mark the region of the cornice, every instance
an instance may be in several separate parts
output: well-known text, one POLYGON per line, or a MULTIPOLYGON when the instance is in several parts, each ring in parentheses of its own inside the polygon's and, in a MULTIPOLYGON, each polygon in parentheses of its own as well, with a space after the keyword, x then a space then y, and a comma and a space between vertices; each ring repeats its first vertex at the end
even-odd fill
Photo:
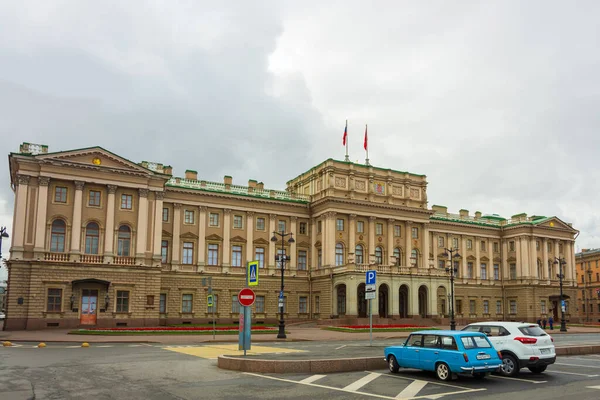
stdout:
POLYGON ((426 209, 414 208, 399 205, 383 203, 367 202, 360 200, 356 200, 340 198, 327 197, 320 199, 310 203, 310 207, 314 208, 328 202, 330 203, 347 204, 358 206, 366 206, 371 208, 375 208, 413 213, 423 214, 429 216, 433 215, 434 211, 426 209))

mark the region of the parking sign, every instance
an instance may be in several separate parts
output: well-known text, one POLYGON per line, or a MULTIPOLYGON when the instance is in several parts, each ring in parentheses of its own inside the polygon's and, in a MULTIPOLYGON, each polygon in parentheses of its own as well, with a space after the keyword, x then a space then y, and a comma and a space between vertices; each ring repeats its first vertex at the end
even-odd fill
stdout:
POLYGON ((375 285, 376 283, 376 270, 370 270, 366 272, 366 284, 369 285, 375 285))

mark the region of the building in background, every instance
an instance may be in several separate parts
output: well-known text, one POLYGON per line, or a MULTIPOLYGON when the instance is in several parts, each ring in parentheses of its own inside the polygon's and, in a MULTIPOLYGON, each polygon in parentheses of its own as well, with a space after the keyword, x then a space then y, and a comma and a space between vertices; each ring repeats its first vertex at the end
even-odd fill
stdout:
MULTIPOLYGON (((576 294, 574 239, 578 231, 558 218, 518 214, 509 219, 465 210, 451 215, 444 206, 428 206, 426 176, 330 159, 289 180, 285 191, 265 189, 262 183, 250 179, 245 186, 236 185, 229 175, 221 183, 202 180, 194 170, 187 170, 182 178, 174 176, 171 166, 150 162, 135 163, 99 147, 49 153, 47 146, 22 143, 20 151, 9 156, 11 182, 16 196, 11 247, 5 329, 92 326, 104 327, 206 322, 212 317, 212 307, 207 307, 207 277, 211 277, 216 315, 220 323, 238 319, 237 293, 244 286, 246 261, 259 260, 260 281, 252 319, 269 322, 277 321, 281 271, 275 257, 282 253, 292 258, 285 266, 284 314, 287 320, 299 321, 308 319, 353 322, 368 315, 365 293, 365 271, 377 269, 377 297, 372 311, 381 322, 411 318, 425 322, 447 322, 451 299, 448 261, 444 248, 457 248, 462 256, 453 266, 456 270, 455 309, 458 324, 488 319, 531 320, 551 315, 559 321, 558 257, 565 260, 563 288, 568 299, 576 294), (295 243, 270 241, 274 231, 292 232, 295 243)), ((567 299, 567 319, 577 319, 567 299)))
POLYGON ((600 249, 582 249, 582 251, 576 254, 576 278, 579 289, 577 293, 577 301, 579 313, 581 320, 585 322, 600 323, 600 249))

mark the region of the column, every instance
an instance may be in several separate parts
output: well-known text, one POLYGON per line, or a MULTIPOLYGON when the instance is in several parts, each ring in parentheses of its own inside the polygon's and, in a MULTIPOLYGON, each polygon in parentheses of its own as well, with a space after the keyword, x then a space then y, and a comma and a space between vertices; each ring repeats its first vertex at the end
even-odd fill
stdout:
POLYGON ((357 293, 357 286, 358 284, 356 280, 348 280, 345 282, 346 286, 346 316, 358 316, 358 307, 357 300, 358 302, 357 293))
POLYGON ((509 279, 510 277, 508 266, 508 240, 504 239, 503 238, 501 242, 502 248, 502 254, 501 258, 502 264, 502 273, 501 277, 505 280, 509 279))
MULTIPOLYGON (((269 240, 269 245, 268 266, 270 268, 275 268, 275 242, 273 242, 269 240)), ((273 214, 269 214, 269 233, 272 234, 275 232, 275 224, 277 215, 273 214)))
POLYGON ((231 245, 230 241, 231 235, 231 209, 224 209, 223 235, 223 255, 222 262, 223 272, 227 272, 230 265, 231 249, 231 245))
POLYGON ((517 279, 521 279, 523 275, 522 269, 521 248, 520 241, 520 237, 516 237, 515 239, 514 237, 515 242, 516 256, 516 277, 517 279))
POLYGON ((290 231, 296 238, 293 243, 290 244, 290 260, 288 264, 288 268, 292 270, 295 270, 297 266, 297 251, 296 253, 297 245, 297 217, 292 215, 291 220, 291 231, 290 231))
POLYGON ((355 259, 354 255, 356 247, 356 214, 350 214, 349 219, 349 244, 348 253, 353 255, 353 257, 352 257, 355 263, 355 259))
MULTIPOLYGON (((422 249, 424 268, 431 268, 429 247, 430 237, 429 229, 426 223, 423 226, 423 240, 422 249)), ((437 266, 433 265, 433 269, 437 266)))
POLYGON ((198 266, 202 267, 206 265, 206 230, 207 222, 206 224, 207 212, 207 206, 199 206, 199 218, 198 249, 198 266))
POLYGON ((419 316, 419 299, 418 290, 420 285, 415 283, 414 281, 411 281, 409 288, 409 303, 408 307, 409 317, 415 318, 415 317, 419 316))
POLYGON ((321 265, 324 267, 329 266, 327 250, 328 248, 327 242, 328 238, 328 214, 327 212, 321 215, 322 232, 321 233, 321 265))
POLYGON ((406 221, 405 226, 405 266, 407 267, 411 267, 411 258, 412 248, 411 244, 412 230, 412 221, 406 221))
POLYGON ((104 245, 104 262, 112 262, 114 241, 114 235, 115 231, 114 227, 115 223, 115 194, 118 186, 112 185, 107 185, 107 190, 108 194, 107 199, 106 222, 105 236, 104 245))
POLYGON ((543 249, 542 250, 543 254, 542 263, 542 270, 543 276, 539 278, 542 279, 546 280, 550 279, 548 271, 548 251, 547 240, 545 237, 542 242, 543 249))
POLYGON ((539 275, 537 259, 537 247, 536 238, 533 236, 529 242, 530 257, 529 258, 529 276, 538 280, 542 278, 539 275))
POLYGON ((253 240, 254 240, 253 236, 254 228, 254 212, 248 211, 246 214, 246 240, 247 238, 246 247, 246 262, 253 261, 255 256, 254 251, 253 240))
POLYGON ((80 181, 75 181, 75 191, 73 213, 71 237, 71 254, 70 258, 72 262, 79 257, 78 256, 81 252, 80 246, 81 238, 81 220, 82 214, 83 192, 84 182, 80 181))
POLYGON ((480 257, 481 241, 479 237, 474 237, 475 253, 475 259, 476 257, 474 268, 475 269, 474 274, 476 279, 479 280, 481 279, 481 262, 480 257))
POLYGON ((175 266, 179 264, 180 262, 181 249, 180 242, 181 216, 181 209, 182 205, 179 203, 174 203, 173 222, 173 230, 172 253, 172 265, 175 266))
POLYGON ((153 261, 160 263, 161 258, 162 226, 162 213, 164 196, 164 192, 160 191, 154 191, 155 202, 154 223, 153 248, 153 261))
POLYGON ((570 278, 572 281, 576 280, 576 273, 575 268, 576 270, 576 265, 575 250, 574 241, 570 241, 570 249, 571 265, 570 274, 571 272, 570 278))
POLYGON ((138 214, 137 221, 136 251, 135 254, 136 258, 145 259, 145 254, 147 237, 146 233, 148 229, 148 196, 149 190, 142 188, 138 190, 139 194, 138 214))
MULTIPOLYGON (((492 280, 494 279, 493 275, 494 271, 493 267, 494 265, 494 253, 493 248, 494 240, 490 238, 489 242, 488 251, 488 255, 489 261, 487 267, 487 278, 488 280, 492 280)), ((492 306, 490 302, 490 312, 492 306)))
MULTIPOLYGON (((45 250, 45 244, 47 211, 48 189, 50 178, 38 176, 38 188, 37 211, 36 228, 34 252, 43 253, 45 250)), ((43 256, 39 258, 43 259, 43 256)))
POLYGON ((521 247, 520 256, 522 266, 521 273, 521 278, 525 279, 529 277, 530 276, 529 265, 528 250, 528 246, 526 238, 520 238, 519 242, 521 247))
POLYGON ((375 247, 375 223, 376 217, 374 216, 370 216, 369 219, 369 225, 368 229, 369 229, 368 235, 369 239, 368 260, 366 260, 369 265, 370 263, 374 261, 375 247))
MULTIPOLYGON (((393 259, 394 247, 394 227, 395 219, 388 219, 387 245, 388 264, 391 265, 395 265, 395 260, 393 259)), ((393 297, 391 291, 388 295, 393 297)), ((390 287, 390 291, 392 290, 390 287)), ((394 315, 396 314, 391 314, 394 315)))
POLYGON ((460 253, 462 257, 461 257, 460 261, 461 267, 461 271, 460 276, 463 280, 467 278, 467 251, 466 242, 467 240, 465 236, 461 236, 461 249, 460 253))
MULTIPOLYGON (((311 242, 310 254, 311 260, 310 270, 313 271, 318 269, 317 254, 316 244, 317 240, 317 219, 313 217, 311 223, 312 227, 310 232, 311 242)), ((333 308, 332 315, 337 312, 337 308, 333 308)), ((337 297, 334 292, 335 299, 337 297)))
POLYGON ((17 177, 18 184, 15 205, 14 218, 11 247, 11 257, 18 258, 22 258, 23 247, 24 243, 25 225, 26 211, 28 187, 30 176, 18 174, 17 177))
POLYGON ((336 218, 337 212, 328 212, 328 220, 329 222, 327 234, 327 246, 325 250, 328 256, 328 265, 335 266, 335 254, 336 238, 335 234, 336 230, 336 218))
MULTIPOLYGON (((572 273, 573 261, 571 255, 572 255, 571 246, 571 242, 569 241, 565 241, 564 248, 564 257, 566 262, 565 269, 565 279, 568 281, 572 280, 572 273)), ((586 276, 586 280, 587 282, 587 278, 586 276)))
POLYGON ((434 267, 435 268, 439 267, 438 266, 438 253, 439 249, 438 244, 438 235, 434 232, 432 232, 432 240, 433 244, 432 249, 432 256, 434 267))

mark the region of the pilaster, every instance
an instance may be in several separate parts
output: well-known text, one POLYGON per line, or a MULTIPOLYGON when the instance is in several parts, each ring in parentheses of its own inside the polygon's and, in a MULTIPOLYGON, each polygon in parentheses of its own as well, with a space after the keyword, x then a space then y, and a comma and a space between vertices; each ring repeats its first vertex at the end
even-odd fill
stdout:
POLYGON ((224 209, 223 235, 223 256, 222 261, 223 272, 229 272, 231 253, 231 244, 230 240, 231 236, 231 209, 224 209))
POLYGON ((115 229, 114 231, 115 221, 115 194, 118 186, 112 185, 107 185, 107 190, 108 194, 107 199, 106 220, 106 224, 104 246, 104 261, 108 263, 112 262, 114 254, 113 251, 114 241, 114 237, 115 229))
POLYGON ((36 227, 34 251, 35 258, 44 259, 43 253, 45 252, 46 227, 47 213, 48 189, 50 178, 40 176, 38 179, 38 186, 39 184, 38 193, 37 208, 36 227))
POLYGON ((197 264, 200 268, 206 265, 206 230, 207 222, 206 224, 207 212, 207 206, 199 206, 199 217, 198 221, 199 225, 198 234, 198 253, 197 264))
POLYGON ((155 206, 154 213, 154 219, 153 250, 153 263, 160 263, 161 257, 162 228, 162 213, 164 196, 164 192, 160 191, 155 191, 154 194, 155 199, 154 206, 155 206))
POLYGON ((83 190, 85 183, 82 181, 75 181, 75 191, 73 212, 71 238, 71 248, 70 261, 78 261, 81 251, 80 245, 81 241, 81 226, 83 195, 83 190))
POLYGON ((246 214, 246 235, 247 239, 246 246, 246 262, 253 261, 255 256, 254 253, 253 237, 254 229, 254 212, 248 211, 246 214))
POLYGON ((138 233, 136 239, 136 253, 135 255, 138 262, 141 261, 145 262, 146 239, 147 237, 146 233, 148 229, 148 198, 149 190, 142 188, 138 190, 139 195, 137 225, 137 229, 138 233))
MULTIPOLYGON (((297 241, 298 240, 294 239, 294 243, 290 243, 290 260, 288 266, 288 268, 292 270, 296 270, 297 266, 297 241)), ((290 232, 294 235, 291 237, 297 237, 297 217, 292 215, 291 220, 291 230, 290 232)))
POLYGON ((173 222, 173 227, 172 256, 171 261, 172 265, 172 269, 177 270, 180 263, 181 251, 180 239, 181 225, 181 211, 182 203, 174 203, 173 222))
MULTIPOLYGON (((394 253, 394 225, 396 220, 394 219, 388 219, 387 242, 387 256, 388 260, 387 264, 390 265, 395 265, 395 260, 393 255, 394 253)), ((390 186, 387 187, 391 187, 391 184, 390 186)))
POLYGON ((23 258, 25 225, 27 198, 30 176, 18 174, 17 177, 18 186, 16 192, 14 219, 11 246, 11 258, 17 258, 15 259, 23 258))

